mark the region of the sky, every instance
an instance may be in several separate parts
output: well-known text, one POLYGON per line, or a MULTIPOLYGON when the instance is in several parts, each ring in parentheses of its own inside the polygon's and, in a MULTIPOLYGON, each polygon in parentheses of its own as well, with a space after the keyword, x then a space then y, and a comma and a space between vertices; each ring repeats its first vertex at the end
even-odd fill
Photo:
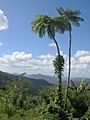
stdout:
MULTIPOLYGON (((52 17, 57 16, 58 16, 57 10, 55 9, 60 7, 69 8, 73 10, 80 10, 82 14, 81 13, 81 17, 86 21, 82 22, 81 21, 80 27, 77 27, 73 26, 72 29, 72 69, 71 76, 90 77, 90 25, 90 14, 89 16, 90 10, 90 0, 37 0, 39 1, 33 0, 4 0, 0 0, 0 70, 5 72, 12 73, 22 73, 24 72, 30 74, 40 73, 48 75, 54 75, 54 71, 53 64, 52 62, 55 57, 57 52, 56 51, 55 45, 51 39, 49 39, 47 35, 43 38, 39 38, 38 34, 33 33, 31 27, 31 22, 35 19, 35 15, 40 14, 45 14, 52 17)), ((64 75, 66 76, 68 72, 68 43, 69 37, 68 32, 65 32, 65 34, 56 34, 56 38, 60 47, 60 49, 65 60, 65 64, 64 75)))

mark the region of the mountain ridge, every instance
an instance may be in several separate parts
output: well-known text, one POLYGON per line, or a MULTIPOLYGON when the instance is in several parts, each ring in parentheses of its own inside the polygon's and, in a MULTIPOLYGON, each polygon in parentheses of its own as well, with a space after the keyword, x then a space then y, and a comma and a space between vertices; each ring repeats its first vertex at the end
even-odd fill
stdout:
MULTIPOLYGON (((51 86, 53 86, 53 84, 51 84, 47 81, 43 79, 38 79, 28 78, 24 76, 23 77, 23 82, 27 85, 25 86, 29 88, 31 92, 29 92, 35 94, 39 93, 39 92, 47 89, 51 86)), ((0 87, 1 89, 4 88, 2 89, 6 88, 7 84, 12 80, 19 80, 20 79, 20 75, 16 75, 4 72, 0 71, 0 87)))
MULTIPOLYGON (((58 80, 58 78, 54 76, 47 75, 39 74, 41 73, 37 74, 26 74, 25 76, 29 78, 38 79, 43 79, 47 81, 52 84, 57 84, 58 80)), ((71 81, 72 80, 76 82, 81 82, 79 81, 84 80, 90 84, 90 78, 80 77, 71 77, 71 81)), ((67 80, 67 77, 63 77, 62 80, 63 84, 66 84, 67 80)))

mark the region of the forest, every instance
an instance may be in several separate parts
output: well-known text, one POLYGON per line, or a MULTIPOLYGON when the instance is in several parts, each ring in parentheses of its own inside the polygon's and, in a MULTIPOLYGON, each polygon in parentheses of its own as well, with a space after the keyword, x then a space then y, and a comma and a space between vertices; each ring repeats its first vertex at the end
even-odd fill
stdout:
MULTIPOLYGON (((44 85, 47 84, 44 87, 42 82, 42 87, 39 88, 41 81, 37 84, 39 85, 33 83, 33 82, 27 84, 32 84, 31 86, 27 87, 27 85, 25 81, 24 73, 23 73, 17 77, 12 78, 12 80, 7 80, 7 84, 6 82, 4 87, 2 82, 0 86, 0 119, 3 120, 90 120, 90 84, 85 81, 86 80, 81 80, 80 84, 77 85, 74 81, 75 80, 71 80, 71 62, 72 64, 71 57, 72 37, 72 33, 73 25, 77 27, 81 26, 80 25, 80 22, 84 22, 84 19, 80 17, 81 13, 80 10, 77 10, 65 9, 61 7, 56 9, 57 13, 58 11, 58 16, 54 17, 51 17, 47 15, 41 14, 35 16, 35 20, 31 23, 32 27, 32 31, 38 34, 40 38, 44 37, 47 34, 50 39, 52 39, 56 46, 56 53, 57 53, 56 57, 53 61, 54 70, 55 74, 57 77, 58 81, 57 85, 51 85, 48 83, 44 81, 44 85), (63 34, 68 31, 69 36, 68 40, 69 44, 69 48, 68 52, 69 56, 69 61, 68 59, 69 64, 68 71, 67 84, 65 85, 62 84, 62 78, 64 71, 64 67, 65 61, 63 56, 60 51, 61 51, 58 42, 56 38, 57 33, 63 34), (32 94, 31 90, 33 90, 29 88, 32 87, 33 89, 34 94, 32 94), (35 92, 39 90, 38 94, 35 92), (32 86, 34 85, 34 89, 32 86)), ((3 79, 4 75, 0 78, 1 79, 3 79)), ((7 79, 7 78, 8 77, 4 78, 7 79)))

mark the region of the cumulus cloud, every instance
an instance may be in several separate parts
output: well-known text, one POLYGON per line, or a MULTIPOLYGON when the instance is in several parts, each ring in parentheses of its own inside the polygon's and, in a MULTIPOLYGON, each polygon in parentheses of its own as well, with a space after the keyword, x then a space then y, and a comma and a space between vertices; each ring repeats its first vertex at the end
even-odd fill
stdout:
POLYGON ((38 73, 49 74, 53 74, 53 68, 52 61, 54 58, 54 56, 49 54, 45 55, 42 55, 40 56, 36 59, 32 57, 32 54, 30 54, 23 52, 15 52, 10 55, 8 54, 7 56, 7 54, 2 57, 0 57, 0 62, 1 70, 8 72, 12 72, 13 74, 13 72, 17 73, 20 72, 18 73, 22 72, 20 73, 24 72, 33 74, 34 73, 38 73))
POLYGON ((77 57, 79 61, 81 63, 90 63, 90 51, 86 51, 82 50, 83 51, 77 51, 75 55, 76 59, 77 57))
MULTIPOLYGON (((48 54, 39 56, 40 57, 35 58, 31 55, 33 54, 26 53, 24 52, 20 52, 16 51, 18 52, 14 52, 11 54, 7 54, 1 57, 0 58, 0 70, 13 73, 15 72, 16 73, 23 73, 23 72, 31 74, 38 73, 40 73, 50 75, 54 75, 53 61, 55 57, 55 55, 48 54)), ((82 54, 82 52, 81 50, 81 54, 79 50, 79 54, 77 57, 76 55, 78 52, 78 50, 75 55, 74 54, 71 59, 72 63, 71 68, 72 69, 71 76, 75 76, 90 77, 90 58, 89 54, 86 54, 90 52, 89 51, 85 51, 83 52, 84 54, 82 54), (85 58, 84 56, 85 55, 85 58)), ((64 54, 63 55, 65 60, 65 64, 64 75, 65 75, 65 77, 68 72, 68 56, 64 54)))
POLYGON ((90 56, 90 51, 86 51, 82 50, 80 52, 80 50, 76 52, 75 57, 79 57, 86 56, 90 56))
POLYGON ((90 56, 86 56, 84 57, 80 57, 79 60, 81 63, 85 63, 85 62, 90 64, 90 56))
MULTIPOLYGON (((77 76, 86 77, 90 77, 90 51, 86 51, 83 50, 79 51, 78 51, 72 56, 71 61, 72 65, 71 63, 71 76, 77 76)), ((68 56, 67 55, 63 55, 66 56, 64 58, 66 62, 65 63, 65 76, 68 72, 68 69, 69 65, 67 64, 69 64, 68 60, 68 56)))
POLYGON ((0 8, 0 31, 4 30, 8 28, 8 20, 6 16, 2 10, 0 8))
POLYGON ((56 44, 55 43, 51 43, 50 42, 49 47, 56 47, 56 44))
POLYGON ((51 59, 51 60, 55 58, 55 56, 53 55, 48 54, 46 55, 42 55, 38 57, 41 59, 51 59))

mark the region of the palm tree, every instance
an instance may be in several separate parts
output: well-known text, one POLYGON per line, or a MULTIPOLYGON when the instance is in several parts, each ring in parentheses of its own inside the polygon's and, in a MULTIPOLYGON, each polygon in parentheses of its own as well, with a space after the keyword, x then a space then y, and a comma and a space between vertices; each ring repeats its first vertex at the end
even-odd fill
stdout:
POLYGON ((72 36, 71 32, 72 34, 72 24, 78 27, 80 26, 80 22, 79 24, 80 21, 84 21, 84 19, 78 16, 82 13, 78 10, 75 10, 75 11, 68 9, 66 9, 66 10, 61 7, 58 9, 57 8, 58 13, 63 17, 64 17, 65 22, 67 27, 67 29, 69 33, 69 65, 68 78, 68 87, 69 85, 70 80, 71 68, 71 46, 72 36))
MULTIPOLYGON (((57 64, 57 60, 58 60, 58 63, 61 63, 57 65, 59 65, 58 68, 58 72, 57 73, 59 81, 59 88, 60 94, 62 90, 61 79, 62 73, 62 69, 61 65, 62 65, 61 62, 65 61, 63 59, 63 58, 60 53, 60 49, 57 41, 55 38, 55 33, 59 31, 59 32, 64 33, 65 29, 65 27, 63 23, 62 22, 62 18, 59 19, 57 23, 57 17, 53 18, 50 17, 46 15, 37 15, 36 18, 36 20, 32 22, 32 31, 36 33, 38 33, 41 38, 44 36, 45 36, 46 32, 47 32, 47 33, 49 37, 49 38, 53 40, 56 46, 58 55, 56 58, 56 63, 54 60, 54 67, 56 67, 55 69, 57 69, 56 64, 57 64)), ((59 96, 58 98, 60 98, 59 96)))
POLYGON ((69 33, 69 67, 68 74, 67 87, 67 93, 65 94, 68 94, 68 88, 70 83, 71 69, 71 49, 72 35, 72 24, 78 27, 80 26, 80 21, 84 21, 84 19, 78 16, 82 13, 78 10, 75 10, 75 11, 68 9, 66 9, 66 10, 61 7, 58 9, 57 10, 61 17, 62 16, 64 19, 64 23, 65 23, 67 27, 66 27, 69 33))
MULTIPOLYGON (((57 25, 57 21, 56 23, 55 19, 48 17, 50 16, 44 15, 37 15, 36 18, 36 20, 32 22, 32 31, 39 34, 39 37, 43 38, 41 37, 45 36, 46 32, 47 32, 47 33, 49 37, 49 38, 53 40, 55 44, 57 49, 58 57, 62 56, 60 54, 60 50, 57 40, 55 38, 55 31, 56 33, 57 29, 60 29, 60 30, 63 34, 64 30, 64 27, 62 23, 58 25, 59 27, 58 28, 56 27, 57 25)), ((59 23, 61 22, 60 20, 59 23)))
MULTIPOLYGON (((39 37, 43 38, 41 37, 45 36, 46 33, 46 31, 50 39, 54 39, 53 40, 56 45, 58 56, 60 56, 60 53, 59 46, 56 39, 55 38, 55 33, 57 29, 56 25, 57 27, 57 24, 55 20, 55 19, 48 17, 50 16, 44 15, 36 15, 36 20, 32 22, 32 31, 39 34, 39 37)), ((62 23, 60 22, 62 22, 60 19, 59 23, 61 23, 61 24, 58 25, 59 27, 58 28, 61 32, 62 34, 64 32, 64 28, 62 24, 62 23)))

